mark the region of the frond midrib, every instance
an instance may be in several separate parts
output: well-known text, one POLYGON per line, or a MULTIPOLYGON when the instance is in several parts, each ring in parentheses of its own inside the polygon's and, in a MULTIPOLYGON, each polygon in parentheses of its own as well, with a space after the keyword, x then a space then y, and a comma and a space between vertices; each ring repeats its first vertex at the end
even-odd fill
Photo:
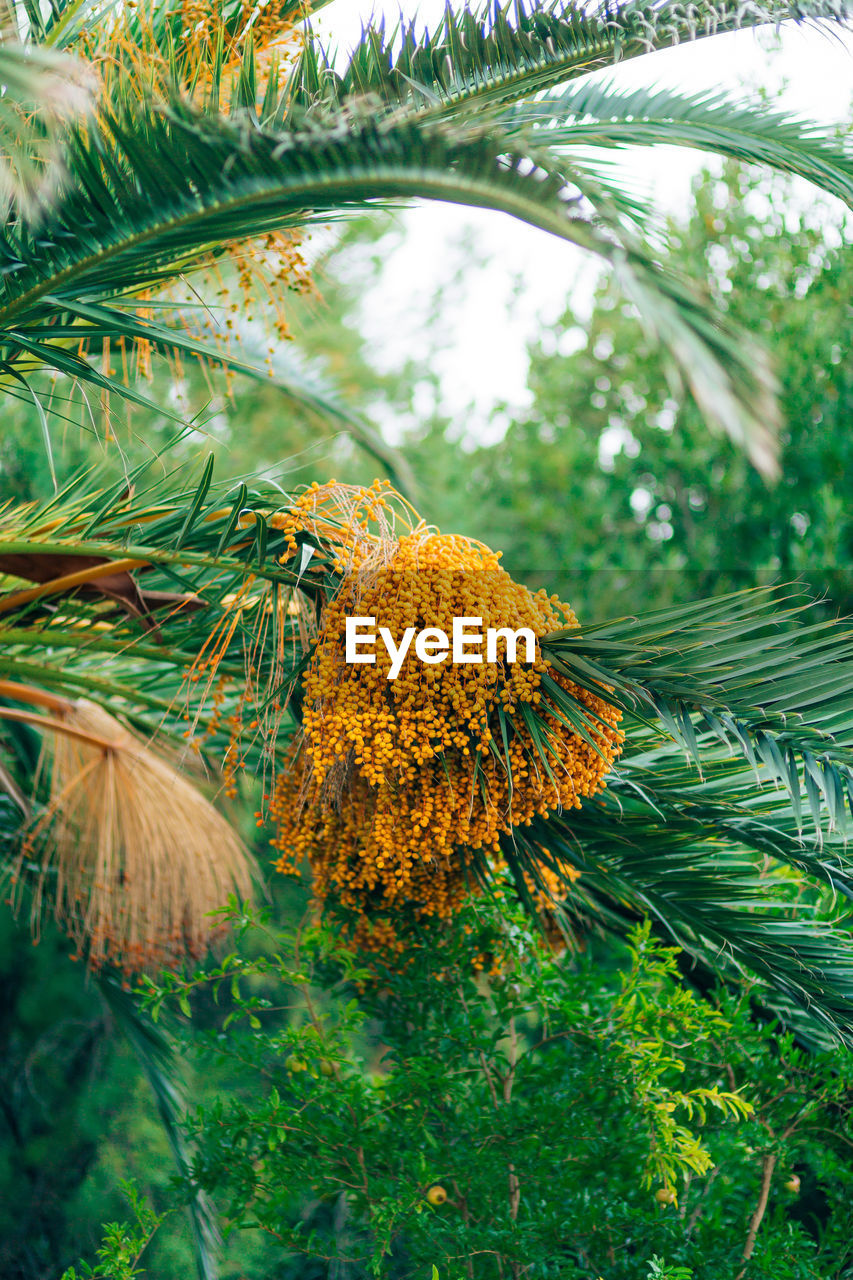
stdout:
MULTIPOLYGON (((324 200, 345 199, 353 186, 369 181, 373 194, 361 198, 359 205, 384 198, 434 199, 475 207, 485 207, 508 214, 564 238, 570 219, 561 219, 544 208, 500 188, 498 183, 484 179, 478 182, 464 175, 448 174, 446 169, 432 169, 429 178, 417 176, 403 166, 385 164, 350 169, 346 176, 320 176, 300 185, 306 190, 322 188, 324 200), (486 187, 501 195, 485 203, 481 196, 486 187)), ((33 287, 0 309, 0 324, 12 341, 15 335, 9 326, 41 299, 48 297, 76 279, 114 259, 143 246, 169 230, 187 229, 210 218, 213 213, 223 214, 251 206, 263 197, 269 200, 282 193, 284 184, 264 182, 259 178, 247 180, 249 189, 224 201, 212 202, 182 215, 159 219, 142 230, 72 263, 42 284, 33 287)), ((206 251, 207 246, 203 246, 183 260, 186 268, 206 251)), ((313 212, 310 205, 300 204, 292 212, 313 212)), ((283 218, 280 225, 288 225, 283 218)))

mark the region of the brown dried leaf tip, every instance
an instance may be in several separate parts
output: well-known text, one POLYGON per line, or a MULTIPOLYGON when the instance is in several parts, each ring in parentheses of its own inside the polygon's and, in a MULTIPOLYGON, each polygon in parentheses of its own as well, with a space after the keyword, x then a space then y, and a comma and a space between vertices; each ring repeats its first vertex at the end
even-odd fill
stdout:
POLYGON ((110 963, 130 973, 177 964, 186 956, 200 956, 221 928, 209 914, 221 908, 233 892, 245 900, 252 892, 252 861, 240 839, 213 805, 182 775, 98 705, 82 699, 74 703, 53 700, 61 708, 54 717, 29 717, 44 733, 44 764, 50 766, 50 792, 47 807, 28 832, 18 859, 18 877, 26 863, 39 862, 33 909, 34 930, 47 899, 93 970, 110 963))

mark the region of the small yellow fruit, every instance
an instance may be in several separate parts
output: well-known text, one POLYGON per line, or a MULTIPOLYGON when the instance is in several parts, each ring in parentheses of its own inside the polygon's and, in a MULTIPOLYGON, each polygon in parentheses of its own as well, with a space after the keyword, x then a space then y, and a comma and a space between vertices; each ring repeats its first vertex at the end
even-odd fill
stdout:
POLYGON ((798 1175, 792 1174, 790 1178, 784 1184, 786 1190, 794 1194, 799 1193, 801 1185, 800 1179, 798 1175))
POLYGON ((668 1205, 673 1204, 676 1200, 676 1193, 672 1188, 660 1187, 655 1192, 655 1198, 658 1203, 662 1205, 668 1205))
POLYGON ((322 1076, 331 1077, 334 1073, 334 1067, 332 1063, 325 1059, 321 1059, 319 1065, 319 1071, 322 1076))
POLYGON ((287 1071, 291 1073, 299 1072, 307 1070, 307 1063, 304 1059, 294 1055, 290 1055, 285 1061, 284 1065, 287 1071))
POLYGON ((428 1191, 426 1195, 427 1202, 431 1205, 435 1207, 442 1205, 447 1201, 447 1193, 443 1186, 439 1185, 434 1185, 428 1191))

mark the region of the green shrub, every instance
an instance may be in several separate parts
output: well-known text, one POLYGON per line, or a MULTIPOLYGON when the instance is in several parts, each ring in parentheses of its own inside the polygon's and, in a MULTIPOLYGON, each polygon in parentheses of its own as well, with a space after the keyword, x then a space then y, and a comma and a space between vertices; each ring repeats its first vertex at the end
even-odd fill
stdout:
MULTIPOLYGON (((199 1151, 192 1176, 217 1199, 228 1229, 264 1233, 273 1244, 275 1280, 350 1277, 427 1280, 434 1264, 443 1280, 519 1277, 567 1280, 732 1280, 739 1274, 776 1280, 825 1280, 846 1275, 851 1262, 850 1063, 839 1051, 811 1054, 753 1017, 748 994, 701 999, 678 977, 677 953, 654 942, 647 927, 636 930, 626 952, 597 940, 558 956, 505 904, 471 903, 458 927, 427 930, 410 939, 398 963, 342 953, 329 929, 309 930, 290 941, 268 930, 267 953, 251 961, 236 953, 215 970, 150 986, 147 998, 155 1015, 164 1003, 189 1007, 209 985, 225 1011, 221 1026, 188 1037, 210 1072, 226 1069, 241 1089, 198 1112, 191 1127, 199 1151), (800 1196, 784 1188, 796 1171, 802 1183, 800 1196), (760 1213, 763 1182, 770 1190, 760 1213)), ((243 920, 244 933, 267 928, 243 920)))

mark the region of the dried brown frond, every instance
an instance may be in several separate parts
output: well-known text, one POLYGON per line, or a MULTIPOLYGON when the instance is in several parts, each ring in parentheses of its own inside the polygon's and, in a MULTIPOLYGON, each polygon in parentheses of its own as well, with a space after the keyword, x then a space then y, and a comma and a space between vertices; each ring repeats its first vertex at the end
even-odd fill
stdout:
POLYGON ((93 969, 109 963, 131 973, 175 964, 185 957, 202 955, 220 927, 209 914, 223 907, 231 893, 247 899, 252 891, 252 863, 242 843, 221 814, 188 780, 99 706, 82 699, 72 704, 53 722, 43 720, 45 764, 51 769, 48 809, 29 831, 18 861, 18 871, 37 855, 40 862, 33 913, 36 929, 44 902, 50 897, 58 921, 66 928, 93 969))

